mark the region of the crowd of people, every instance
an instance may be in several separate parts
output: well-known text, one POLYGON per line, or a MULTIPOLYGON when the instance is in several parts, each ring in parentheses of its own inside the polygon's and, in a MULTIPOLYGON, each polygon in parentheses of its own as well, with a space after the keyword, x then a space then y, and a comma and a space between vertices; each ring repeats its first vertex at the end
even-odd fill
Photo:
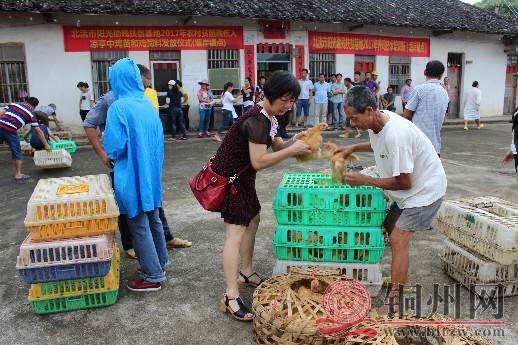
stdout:
MULTIPOLYGON (((356 152, 373 152, 380 178, 373 178, 354 172, 347 172, 344 177, 346 183, 354 186, 367 185, 384 189, 393 201, 383 226, 391 242, 392 257, 391 278, 393 288, 391 298, 408 286, 409 244, 415 231, 428 231, 446 192, 447 179, 441 160, 441 130, 449 105, 449 82, 443 79, 446 67, 439 61, 429 61, 424 71, 425 82, 414 87, 409 78, 401 88, 402 115, 396 114, 394 90, 390 87, 380 96, 376 72, 354 75, 354 79, 344 78, 340 73, 331 76, 329 83, 323 73, 313 85, 307 69, 302 70, 300 81, 287 71, 275 71, 267 78, 261 76, 256 87, 248 77, 236 97, 232 82, 225 83, 221 97, 222 123, 214 136, 209 131, 215 100, 208 80, 201 81, 197 96, 199 103, 199 137, 210 137, 221 143, 210 162, 211 169, 217 174, 232 181, 232 188, 218 209, 226 228, 222 262, 226 288, 220 301, 221 309, 241 321, 251 321, 253 316, 239 295, 239 286, 257 287, 263 280, 253 267, 255 237, 259 225, 261 206, 257 196, 255 182, 257 172, 265 170, 286 159, 311 152, 309 146, 300 140, 305 128, 290 138, 285 130, 288 125, 309 127, 319 122, 327 122, 330 128, 341 130, 356 128, 359 136, 365 130, 369 136, 368 142, 345 146, 338 149, 345 157, 356 152), (235 104, 242 101, 244 109, 239 117, 235 110, 235 104), (309 106, 314 101, 314 114, 310 115, 309 106)), ((82 82, 77 85, 81 92, 80 109, 85 133, 98 157, 110 172, 116 199, 120 210, 119 229, 126 256, 139 261, 138 278, 128 282, 127 287, 133 291, 159 291, 165 279, 169 248, 190 248, 193 242, 173 237, 162 204, 162 172, 164 156, 163 126, 158 115, 159 106, 157 92, 151 88, 151 77, 149 69, 125 57, 114 64, 109 75, 111 90, 94 102, 88 84, 82 82), (98 130, 102 131, 103 145, 100 140, 98 130)), ((48 141, 56 139, 49 129, 49 116, 58 124, 55 105, 41 106, 36 98, 31 97, 24 104, 10 103, 0 114, 0 138, 9 144, 15 166, 15 180, 30 178, 21 173, 21 153, 17 131, 26 124, 31 124, 31 144, 38 149, 50 149, 48 141)), ((189 98, 180 81, 170 80, 166 101, 173 142, 178 131, 181 140, 187 139, 188 119, 184 110, 189 98)), ((466 101, 467 115, 481 128, 479 109, 481 101, 478 82, 474 82, 466 101)), ((513 147, 502 160, 506 162, 514 159, 518 174, 518 108, 513 115, 513 147)))

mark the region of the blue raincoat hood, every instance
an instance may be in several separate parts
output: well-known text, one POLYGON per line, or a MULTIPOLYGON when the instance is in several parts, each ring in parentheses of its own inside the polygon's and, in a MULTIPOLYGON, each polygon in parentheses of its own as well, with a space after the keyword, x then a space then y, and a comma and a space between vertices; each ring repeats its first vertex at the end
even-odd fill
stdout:
POLYGON ((109 78, 113 93, 116 99, 127 97, 138 97, 144 93, 144 88, 138 67, 134 62, 134 61, 128 58, 123 58, 115 63, 110 69, 109 78))
POLYGON ((144 95, 144 89, 138 68, 131 59, 126 58, 118 61, 111 69, 109 78, 116 101, 109 107, 104 138, 104 147, 109 158, 114 161, 114 185, 115 195, 121 214, 127 214, 131 219, 142 212, 151 211, 161 206, 162 198, 162 167, 164 155, 163 128, 157 112, 151 103, 144 95))

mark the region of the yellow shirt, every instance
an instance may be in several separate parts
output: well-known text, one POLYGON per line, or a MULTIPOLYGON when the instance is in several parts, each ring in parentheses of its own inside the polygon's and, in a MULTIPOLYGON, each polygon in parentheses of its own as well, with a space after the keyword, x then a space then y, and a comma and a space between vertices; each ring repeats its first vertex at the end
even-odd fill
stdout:
POLYGON ((158 100, 157 91, 151 88, 145 88, 145 92, 144 93, 146 97, 150 100, 154 108, 158 110, 159 109, 159 105, 158 100))

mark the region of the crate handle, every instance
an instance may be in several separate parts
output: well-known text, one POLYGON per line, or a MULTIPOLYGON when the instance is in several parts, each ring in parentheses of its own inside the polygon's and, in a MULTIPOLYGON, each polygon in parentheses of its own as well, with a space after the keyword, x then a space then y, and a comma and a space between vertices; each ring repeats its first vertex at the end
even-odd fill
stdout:
POLYGON ((63 185, 59 186, 57 190, 56 195, 63 195, 74 194, 85 193, 89 192, 89 185, 87 184, 80 184, 78 185, 63 185))
POLYGON ((83 305, 83 296, 79 296, 75 297, 71 297, 67 298, 67 306, 70 307, 79 307, 83 305))

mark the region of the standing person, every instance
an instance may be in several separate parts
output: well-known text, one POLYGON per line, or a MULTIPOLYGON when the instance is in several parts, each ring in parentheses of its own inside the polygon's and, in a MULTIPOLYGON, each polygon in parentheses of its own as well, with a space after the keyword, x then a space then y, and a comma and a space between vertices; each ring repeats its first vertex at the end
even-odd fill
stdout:
MULTIPOLYGON (((42 113, 38 113, 40 114, 35 114, 37 118, 39 125, 40 130, 44 133, 45 138, 48 142, 53 141, 57 141, 61 140, 59 138, 53 135, 49 127, 49 121, 47 116, 42 113)), ((38 151, 40 150, 44 150, 45 146, 38 135, 35 129, 39 127, 31 127, 31 130, 25 135, 24 140, 27 141, 29 136, 31 137, 29 142, 30 142, 31 147, 38 151)))
POLYGON ((441 146, 441 129, 443 124, 447 106, 449 99, 447 93, 441 85, 441 78, 445 70, 444 65, 439 61, 435 60, 427 63, 424 73, 426 82, 414 88, 406 106, 403 116, 414 123, 430 140, 434 146, 438 155, 440 156, 441 146))
POLYGON ((262 76, 260 76, 259 79, 259 84, 256 86, 255 91, 255 101, 256 103, 264 101, 265 96, 264 93, 264 88, 266 81, 266 77, 262 76))
POLYGON ((209 91, 209 83, 207 79, 205 79, 198 83, 201 86, 198 92, 199 110, 199 132, 198 137, 208 137, 212 134, 209 131, 209 127, 211 112, 214 102, 212 95, 209 91))
POLYGON ((447 116, 449 114, 450 100, 451 99, 450 92, 449 78, 448 77, 444 77, 443 79, 443 83, 442 85, 446 92, 447 92, 449 99, 448 105, 447 107, 445 116, 447 116))
MULTIPOLYGON (((333 121, 333 115, 332 111, 333 107, 333 102, 331 102, 331 98, 333 94, 330 90, 327 95, 327 106, 326 123, 331 123, 331 126, 335 126, 334 122, 333 121)), ((336 74, 333 73, 329 79, 329 89, 335 82, 336 84, 336 74)), ((329 127, 328 130, 330 130, 329 127)))
POLYGON ((10 149, 11 153, 11 158, 13 161, 15 169, 14 179, 17 181, 23 181, 32 178, 28 175, 22 174, 21 170, 22 166, 22 154, 20 141, 16 132, 27 124, 29 124, 34 129, 35 133, 43 144, 43 147, 50 152, 50 147, 43 132, 39 127, 37 119, 32 112, 34 108, 38 106, 39 102, 37 98, 33 97, 29 97, 26 103, 11 103, 4 107, 3 112, 0 116, 0 141, 6 142, 10 149))
POLYGON ((222 121, 217 133, 214 135, 213 140, 218 142, 222 142, 220 135, 224 133, 224 131, 232 125, 234 121, 234 117, 238 118, 237 117, 234 106, 234 103, 238 102, 242 96, 241 93, 238 97, 234 97, 232 93, 234 86, 232 82, 227 82, 224 86, 224 92, 221 97, 222 105, 221 113, 222 117, 222 121))
MULTIPOLYGON (((109 169, 113 185, 114 181, 113 170, 113 164, 100 142, 97 135, 97 128, 104 132, 109 107, 116 101, 112 91, 109 91, 97 101, 87 115, 86 119, 83 123, 83 127, 88 140, 102 163, 109 169)), ((128 228, 127 216, 121 214, 118 219, 118 226, 123 248, 127 257, 133 259, 137 259, 134 249, 132 236, 128 228)), ((188 248, 192 246, 192 242, 179 238, 175 238, 171 233, 165 213, 160 206, 159 214, 168 248, 188 248)), ((149 69, 139 63, 138 66, 143 84, 150 73, 149 69)))
POLYGON ((325 75, 322 73, 319 74, 318 82, 314 84, 314 91, 315 113, 315 117, 316 119, 315 124, 319 122, 327 122, 328 104, 328 95, 331 91, 331 87, 325 80, 325 75))
POLYGON ((247 112, 253 107, 255 103, 254 96, 254 89, 252 85, 252 81, 250 77, 246 77, 248 78, 245 78, 241 92, 243 100, 243 115, 247 112))
POLYGON ((353 125, 363 130, 368 130, 370 142, 348 146, 341 149, 345 157, 354 152, 373 152, 380 178, 373 178, 354 172, 345 173, 345 182, 353 186, 365 185, 377 187, 385 190, 394 202, 391 207, 387 219, 391 220, 387 229, 390 234, 392 256, 391 273, 392 289, 389 296, 396 298, 401 288, 408 284, 409 252, 409 244, 414 232, 430 230, 432 221, 439 209, 446 191, 447 183, 445 171, 432 143, 417 126, 397 114, 387 111, 379 111, 373 93, 365 87, 357 86, 350 90, 346 97, 346 111, 353 125))
POLYGON ((189 102, 189 97, 187 93, 183 87, 183 85, 181 81, 177 80, 176 82, 178 86, 179 90, 182 95, 182 112, 186 131, 190 131, 189 110, 190 107, 189 102))
POLYGON ((406 79, 405 83, 401 88, 401 99, 403 111, 405 110, 406 106, 407 103, 413 90, 412 83, 412 79, 406 79))
POLYGON ((512 119, 512 133, 511 148, 504 157, 502 161, 502 163, 507 163, 511 161, 514 157, 515 166, 515 170, 518 177, 518 108, 516 108, 513 114, 512 119))
POLYGON ((353 80, 352 84, 354 85, 352 86, 360 85, 362 81, 361 80, 361 72, 359 71, 355 71, 357 72, 354 72, 353 80))
POLYGON ((345 86, 342 81, 342 74, 338 73, 336 76, 336 82, 331 85, 331 91, 332 95, 331 99, 332 107, 332 114, 334 130, 344 130, 344 119, 345 117, 343 105, 343 101, 346 90, 345 86))
POLYGON ((298 127, 300 117, 302 116, 302 112, 304 112, 304 117, 303 124, 306 128, 309 124, 308 121, 310 102, 311 104, 312 96, 313 84, 311 80, 309 80, 309 71, 306 69, 302 69, 301 74, 301 79, 298 81, 301 89, 300 95, 298 97, 296 105, 296 112, 295 127, 298 127))
POLYGON ((395 112, 396 110, 394 103, 395 103, 395 94, 394 96, 392 87, 388 87, 387 89, 387 93, 384 94, 381 99, 382 100, 383 108, 392 112, 395 112))
POLYGON ((181 108, 181 101, 182 95, 175 80, 170 80, 168 83, 168 89, 169 89, 167 93, 166 102, 169 106, 168 112, 168 116, 171 127, 171 132, 172 136, 169 140, 174 143, 177 130, 181 131, 181 136, 178 140, 187 140, 187 135, 184 123, 183 114, 181 108))
POLYGON ((88 83, 84 82, 78 82, 77 87, 81 93, 79 101, 80 116, 82 120, 83 121, 84 121, 89 110, 90 110, 94 103, 94 97, 93 92, 90 91, 88 83))
POLYGON ((292 140, 285 142, 278 136, 276 115, 284 114, 292 107, 300 92, 300 85, 292 74, 286 71, 275 71, 270 77, 264 87, 265 100, 257 104, 246 114, 238 118, 237 122, 233 125, 212 160, 212 168, 215 173, 228 178, 241 171, 241 173, 234 183, 237 193, 232 197, 227 197, 220 209, 226 228, 226 237, 223 252, 223 268, 226 284, 226 291, 220 303, 221 309, 241 321, 252 321, 253 317, 248 308, 239 296, 238 284, 255 287, 261 283, 262 279, 253 269, 253 257, 255 237, 259 222, 260 205, 255 188, 256 172, 268 168, 290 157, 310 153, 309 146, 299 140, 302 133, 296 134, 292 140), (271 146, 274 152, 267 152, 271 146), (238 265, 241 256, 241 270, 238 265))
POLYGON ((366 72, 365 74, 365 78, 361 85, 365 86, 370 89, 375 96, 379 88, 378 84, 372 78, 372 76, 370 72, 366 72))
POLYGON ((62 128, 61 123, 57 118, 56 111, 56 105, 52 103, 48 104, 50 105, 39 105, 35 108, 33 112, 35 115, 42 114, 46 115, 48 119, 48 121, 52 121, 56 124, 56 129, 59 131, 63 130, 63 126, 62 128))
POLYGON ((372 78, 372 80, 376 83, 377 87, 375 92, 375 96, 378 101, 379 107, 379 108, 383 106, 383 104, 381 99, 380 90, 381 84, 381 80, 378 79, 379 75, 379 74, 376 69, 371 72, 372 78))
POLYGON ((159 216, 159 208, 162 203, 162 168, 164 156, 163 128, 154 108, 144 95, 144 87, 136 64, 128 57, 116 62, 110 70, 109 79, 116 101, 109 107, 104 140, 104 145, 107 154, 114 164, 114 187, 116 200, 121 214, 126 214, 140 266, 139 279, 129 281, 127 286, 130 290, 140 292, 161 290, 161 285, 166 279, 164 269, 169 260, 163 228, 159 216))
MULTIPOLYGON (((143 76, 142 77, 143 84, 145 89, 144 94, 147 99, 149 99, 153 106, 157 111, 158 112, 159 111, 159 107, 158 96, 157 91, 151 87, 151 75, 152 74, 148 73, 143 76)), ((141 65, 139 65, 143 67, 145 66, 141 65)))
POLYGON ((480 107, 482 96, 481 90, 479 88, 479 84, 477 80, 472 83, 472 88, 466 92, 464 110, 464 130, 468 131, 468 121, 473 121, 477 124, 477 129, 481 129, 485 126, 480 121, 480 107))

